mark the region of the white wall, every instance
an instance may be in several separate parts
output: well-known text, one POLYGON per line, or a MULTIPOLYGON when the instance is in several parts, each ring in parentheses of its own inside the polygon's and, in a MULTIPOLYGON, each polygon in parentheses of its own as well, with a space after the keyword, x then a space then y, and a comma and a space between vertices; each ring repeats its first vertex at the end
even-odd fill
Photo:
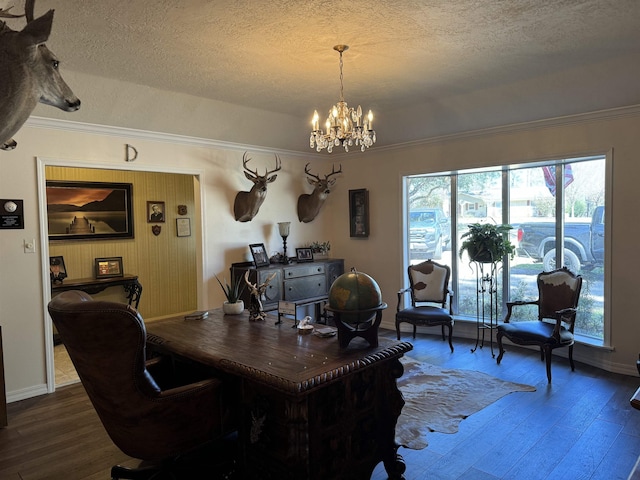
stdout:
MULTIPOLYGON (((263 242, 270 253, 282 248, 275 224, 280 221, 293 222, 288 244, 291 249, 315 240, 331 240, 332 256, 345 258, 345 268, 354 266, 376 278, 390 307, 384 313, 384 326, 392 327, 395 308, 395 293, 403 282, 401 238, 401 178, 403 174, 433 172, 613 151, 613 201, 607 217, 612 226, 611 263, 612 288, 610 302, 613 319, 612 338, 613 351, 584 347, 576 348, 576 358, 608 369, 633 375, 640 344, 635 298, 640 260, 634 249, 640 226, 634 221, 639 205, 637 192, 640 164, 637 159, 640 148, 640 108, 628 108, 623 110, 462 135, 388 149, 372 149, 364 154, 355 151, 347 155, 319 156, 280 152, 282 169, 257 217, 250 223, 235 222, 231 205, 236 192, 250 187, 241 170, 243 150, 249 150, 260 170, 273 163, 273 152, 240 145, 223 145, 192 139, 105 129, 97 133, 62 122, 61 129, 49 128, 47 122, 33 121, 19 132, 17 151, 0 153, 0 197, 25 200, 25 229, 0 231, 0 324, 3 328, 6 386, 10 401, 46 392, 45 342, 43 290, 49 286, 43 282, 41 255, 23 253, 23 239, 36 239, 38 252, 43 248, 40 238, 36 157, 60 160, 78 165, 175 171, 179 169, 202 172, 204 237, 203 306, 215 307, 223 300, 213 275, 228 272, 229 263, 244 260, 247 243, 263 242), (310 224, 298 223, 295 204, 299 194, 310 191, 303 174, 307 160, 316 169, 330 171, 332 161, 342 164, 343 173, 319 217, 310 224), (349 238, 348 189, 368 188, 370 196, 371 237, 365 239, 349 238), (132 143, 139 151, 138 160, 131 164, 124 163, 124 143, 132 143)), ((465 333, 465 326, 458 322, 456 330, 465 333)), ((457 350, 455 355, 470 355, 465 350, 457 350)))

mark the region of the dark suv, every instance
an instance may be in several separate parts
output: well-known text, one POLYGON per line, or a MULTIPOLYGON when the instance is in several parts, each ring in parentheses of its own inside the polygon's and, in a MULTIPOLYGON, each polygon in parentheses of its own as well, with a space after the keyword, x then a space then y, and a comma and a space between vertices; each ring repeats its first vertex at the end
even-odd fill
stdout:
POLYGON ((449 246, 451 238, 451 231, 450 218, 445 215, 442 209, 436 208, 422 208, 411 210, 409 214, 409 231, 410 253, 411 258, 424 258, 441 259, 443 250, 449 246))

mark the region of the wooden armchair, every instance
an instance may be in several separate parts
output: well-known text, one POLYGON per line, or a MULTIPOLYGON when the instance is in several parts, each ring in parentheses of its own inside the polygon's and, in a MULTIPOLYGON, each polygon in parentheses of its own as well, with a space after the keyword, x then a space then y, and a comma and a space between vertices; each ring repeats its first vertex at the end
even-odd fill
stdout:
POLYGON ((116 446, 129 456, 143 460, 145 464, 136 470, 117 465, 111 469, 111 479, 127 478, 131 479, 164 478, 164 473, 192 467, 178 464, 177 460, 235 430, 225 398, 225 384, 217 378, 198 378, 193 369, 186 369, 184 375, 172 367, 173 362, 167 362, 172 368, 162 371, 160 357, 146 361, 146 330, 143 320, 135 309, 125 304, 103 301, 95 301, 85 292, 71 290, 58 295, 51 300, 48 309, 84 387, 104 427, 116 446))
POLYGON ((396 327, 397 339, 400 340, 400 324, 404 322, 413 324, 413 338, 415 339, 417 326, 431 327, 436 326, 441 326, 443 342, 445 338, 445 327, 448 328, 448 338, 451 351, 453 352, 452 335, 454 321, 451 306, 451 299, 454 293, 448 288, 451 271, 449 267, 428 259, 420 264, 408 266, 409 287, 398 292, 398 300, 396 318, 396 327), (410 293, 411 307, 404 308, 404 297, 405 293, 410 293))
POLYGON ((503 337, 518 345, 536 345, 540 347, 541 359, 546 361, 546 366, 548 382, 551 383, 551 358, 553 349, 564 347, 568 347, 568 356, 572 372, 575 368, 573 360, 574 330, 578 304, 583 278, 564 267, 553 271, 540 273, 537 278, 539 297, 536 301, 519 301, 506 303, 507 311, 503 324, 498 325, 496 337, 500 352, 496 360, 499 365, 504 354, 503 337), (510 322, 514 308, 525 305, 538 305, 538 320, 530 321, 518 321, 510 322))

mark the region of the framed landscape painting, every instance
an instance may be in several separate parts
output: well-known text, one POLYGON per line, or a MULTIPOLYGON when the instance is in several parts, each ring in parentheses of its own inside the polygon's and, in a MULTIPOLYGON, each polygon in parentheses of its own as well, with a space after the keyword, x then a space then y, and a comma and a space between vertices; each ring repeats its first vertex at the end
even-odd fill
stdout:
POLYGON ((50 241, 65 240, 134 239, 132 204, 132 184, 127 183, 46 181, 46 188, 48 232, 50 241))

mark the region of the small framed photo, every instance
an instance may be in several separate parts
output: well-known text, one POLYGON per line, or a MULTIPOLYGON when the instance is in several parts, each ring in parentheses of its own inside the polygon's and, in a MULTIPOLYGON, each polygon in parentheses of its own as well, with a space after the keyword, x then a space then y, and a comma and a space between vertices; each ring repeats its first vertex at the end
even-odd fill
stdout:
POLYGON ((349 190, 349 209, 350 231, 350 237, 369 237, 369 201, 368 190, 364 189, 358 189, 356 190, 349 190))
POLYGON ((111 257, 107 258, 95 258, 95 273, 96 279, 105 278, 117 277, 121 277, 124 275, 122 257, 111 257))
POLYGON ((270 264, 268 254, 267 256, 266 250, 264 244, 260 243, 261 244, 250 244, 249 247, 256 267, 268 266, 270 264))
POLYGON ((63 256, 51 256, 50 259, 50 276, 52 283, 62 283, 67 276, 67 274, 63 256))
POLYGON ((187 237, 191 236, 191 231, 190 218, 177 218, 176 221, 177 237, 187 237))
POLYGON ((313 253, 311 248, 296 248, 296 258, 297 262, 312 262, 313 260, 313 253))
POLYGON ((147 201, 147 223, 165 223, 165 202, 161 201, 147 201))

